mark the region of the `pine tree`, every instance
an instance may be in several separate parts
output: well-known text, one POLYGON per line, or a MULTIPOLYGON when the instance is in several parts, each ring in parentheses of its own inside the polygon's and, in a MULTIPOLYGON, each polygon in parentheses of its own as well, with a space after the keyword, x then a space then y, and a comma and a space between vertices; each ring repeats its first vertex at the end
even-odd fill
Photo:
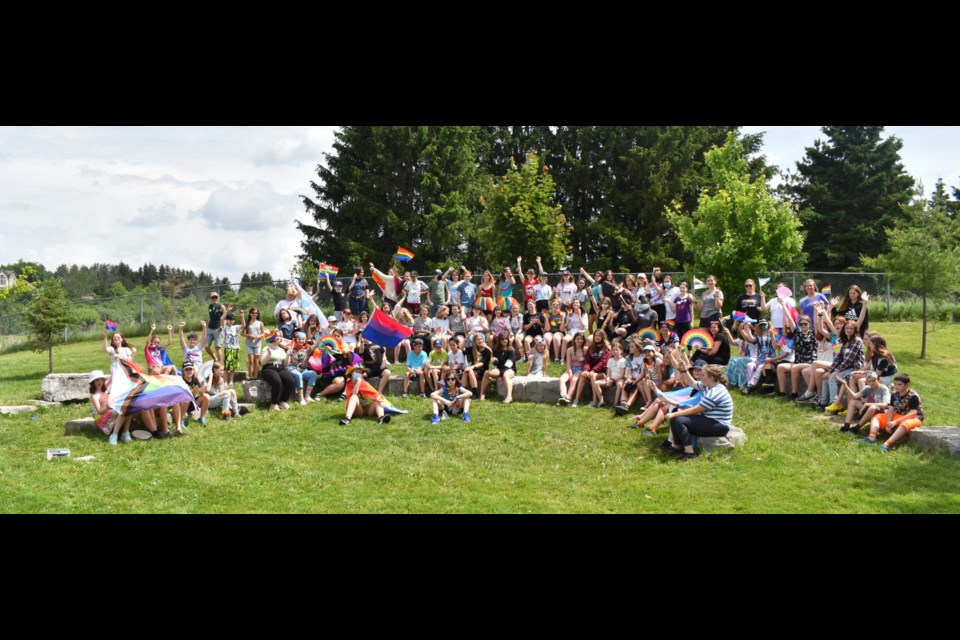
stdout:
POLYGON ((48 351, 48 372, 53 373, 53 346, 62 343, 62 330, 75 321, 62 281, 54 279, 43 282, 37 289, 35 298, 25 312, 25 316, 31 329, 31 346, 38 352, 48 351))
POLYGON ((911 197, 914 181, 905 171, 899 157, 902 141, 892 136, 881 140, 882 126, 834 126, 821 129, 827 137, 826 141, 816 140, 813 147, 807 147, 805 158, 797 163, 797 174, 791 176, 786 190, 797 204, 807 237, 806 248, 809 254, 808 268, 827 271, 840 271, 859 264, 861 254, 870 257, 886 253, 888 241, 883 229, 891 226, 911 197))

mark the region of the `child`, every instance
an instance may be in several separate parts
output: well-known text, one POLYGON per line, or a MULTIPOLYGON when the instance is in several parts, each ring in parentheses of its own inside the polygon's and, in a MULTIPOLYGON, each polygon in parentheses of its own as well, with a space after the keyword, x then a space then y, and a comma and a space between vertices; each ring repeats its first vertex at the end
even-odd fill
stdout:
POLYGON ((222 417, 227 420, 232 419, 233 415, 239 416, 239 409, 237 401, 236 391, 225 382, 224 375, 224 365, 219 362, 215 362, 207 382, 210 396, 209 403, 209 408, 222 408, 221 413, 222 417))
MULTIPOLYGON (((330 278, 325 278, 328 290, 330 290, 333 301, 335 322, 340 322, 343 312, 347 306, 347 297, 343 292, 343 283, 339 280, 334 280, 332 286, 330 278)), ((319 277, 318 279, 318 290, 319 288, 319 277)))
POLYGON ((894 377, 894 391, 884 413, 877 414, 871 420, 871 433, 862 441, 871 444, 876 444, 876 438, 881 427, 891 434, 885 443, 881 444, 881 450, 885 453, 898 441, 907 435, 914 429, 922 425, 924 415, 921 400, 917 392, 910 388, 910 376, 900 373, 894 377))
POLYGON ((850 399, 844 423, 839 431, 843 432, 850 431, 856 435, 862 426, 870 422, 876 413, 884 409, 889 405, 891 396, 889 388, 881 383, 879 376, 876 372, 871 371, 863 375, 867 385, 859 392, 854 393, 846 381, 841 379, 841 383, 850 395, 850 399), (858 420, 858 424, 851 429, 851 420, 858 420), (862 416, 858 415, 858 409, 864 409, 862 416))
MULTIPOLYGON (((210 405, 210 397, 207 393, 208 389, 206 383, 201 381, 192 362, 186 360, 181 367, 182 372, 181 376, 185 383, 190 387, 194 397, 194 403, 200 412, 199 422, 202 426, 207 424, 206 415, 210 405)), ((186 427, 188 406, 182 406, 182 417, 180 428, 186 427)))
MULTIPOLYGON (((653 381, 656 388, 661 387, 663 360, 657 354, 656 348, 651 345, 645 345, 642 351, 642 374, 641 379, 653 381)), ((649 405, 655 395, 649 385, 643 384, 639 387, 644 399, 644 406, 649 405)))
POLYGON ((223 363, 223 355, 224 335, 221 329, 221 317, 234 308, 232 304, 225 306, 220 303, 218 292, 211 292, 210 297, 211 304, 208 307, 208 311, 209 321, 206 326, 205 335, 205 345, 207 353, 218 361, 223 363), (211 349, 211 345, 216 345, 216 356, 211 349))
POLYGON ((459 385, 457 376, 451 371, 444 379, 445 384, 431 394, 432 406, 433 413, 431 423, 436 424, 450 416, 461 415, 464 422, 470 422, 469 405, 473 393, 459 385))
POLYGON ((527 376, 545 376, 546 354, 546 344, 543 338, 539 335, 534 338, 534 346, 533 353, 530 355, 528 363, 527 376))
POLYGON ((158 336, 154 336, 156 325, 152 323, 147 339, 147 344, 145 348, 145 355, 148 367, 157 367, 158 373, 164 375, 177 375, 176 367, 169 363, 169 357, 166 353, 166 349, 172 344, 173 336, 173 329, 172 325, 167 325, 168 333, 168 340, 166 344, 161 346, 161 338, 158 336))
POLYGON ((747 382, 740 388, 744 395, 748 394, 757 386, 764 371, 773 371, 776 367, 776 348, 773 336, 770 330, 770 323, 764 319, 758 323, 758 333, 756 337, 744 335, 743 339, 755 345, 757 349, 757 356, 755 360, 747 364, 746 377, 747 382))
POLYGON ((313 402, 312 393, 317 381, 318 374, 309 365, 309 360, 313 352, 313 346, 308 343, 304 332, 296 332, 294 341, 289 348, 290 356, 288 370, 295 380, 298 396, 299 405, 305 405, 309 402, 313 402))
POLYGON ((116 414, 109 406, 109 385, 111 378, 98 369, 90 373, 89 382, 90 400, 93 417, 97 425, 108 437, 109 444, 116 445, 118 441, 118 432, 122 432, 120 438, 126 443, 133 441, 129 433, 130 416, 120 416, 119 422, 116 414))
POLYGON ((628 343, 629 355, 625 360, 624 382, 622 391, 620 404, 615 405, 615 411, 618 416, 624 415, 628 412, 630 407, 634 403, 639 392, 639 386, 643 373, 643 356, 641 352, 641 344, 639 340, 630 340, 628 343))
POLYGON ((563 373, 559 381, 561 397, 558 404, 570 404, 574 407, 578 406, 576 396, 586 360, 584 333, 575 334, 572 345, 566 350, 565 361, 567 365, 567 371, 563 373), (570 382, 568 391, 565 383, 570 382))
MULTIPOLYGON (((198 345, 198 337, 196 333, 191 331, 187 335, 185 340, 184 335, 185 322, 179 322, 179 337, 181 347, 185 361, 192 363, 198 372, 201 370, 203 349, 198 345)), ((201 321, 202 330, 206 332, 206 323, 201 321)))
MULTIPOLYGON (((240 326, 234 324, 235 318, 233 313, 227 313, 224 319, 224 326, 222 330, 224 346, 224 369, 228 386, 234 384, 234 374, 239 365, 240 349, 240 326)), ((244 312, 240 309, 240 322, 243 323, 244 319, 244 312)))
POLYGON ((259 376, 259 357, 262 346, 262 336, 264 332, 264 325, 260 318, 260 310, 256 307, 252 307, 243 326, 243 334, 246 339, 246 351, 248 358, 247 380, 256 380, 259 376))
POLYGON ((403 392, 402 397, 408 397, 408 391, 411 379, 417 380, 420 391, 420 396, 425 398, 424 379, 426 376, 427 355, 423 351, 423 341, 418 338, 413 341, 412 350, 407 356, 406 365, 406 371, 403 386, 403 392))
POLYGON ((461 376, 466 367, 466 359, 465 354, 461 349, 459 343, 456 339, 451 339, 448 343, 449 350, 446 364, 441 371, 441 375, 445 380, 448 375, 452 374, 457 376, 461 376))
POLYGON ((446 365, 448 358, 448 353, 443 348, 443 339, 438 337, 433 339, 433 348, 429 355, 429 364, 426 370, 429 384, 431 391, 439 389, 439 385, 441 370, 446 365))
MULTIPOLYGON (((611 355, 606 364, 607 370, 607 376, 600 378, 595 377, 592 381, 593 393, 593 401, 590 406, 604 407, 603 390, 612 386, 616 386, 614 402, 614 407, 620 402, 620 398, 623 388, 624 371, 626 362, 622 354, 622 345, 619 340, 611 345, 611 355)), ((603 332, 598 332, 593 335, 605 336, 603 332)))

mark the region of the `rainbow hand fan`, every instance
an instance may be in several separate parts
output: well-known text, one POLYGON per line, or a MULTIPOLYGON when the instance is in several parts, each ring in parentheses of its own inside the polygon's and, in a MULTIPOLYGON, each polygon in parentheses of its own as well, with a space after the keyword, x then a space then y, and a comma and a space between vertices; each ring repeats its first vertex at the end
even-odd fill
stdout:
POLYGON ((342 353, 344 349, 343 345, 337 340, 331 336, 327 336, 320 340, 318 345, 321 349, 324 347, 329 347, 333 353, 338 354, 342 353))
POLYGON ((655 331, 650 328, 646 328, 639 332, 639 336, 641 340, 650 340, 656 342, 659 337, 655 331))
POLYGON ((681 339, 680 344, 684 347, 689 350, 699 349, 704 350, 712 349, 715 343, 713 336, 710 332, 702 328, 692 329, 686 332, 681 339))

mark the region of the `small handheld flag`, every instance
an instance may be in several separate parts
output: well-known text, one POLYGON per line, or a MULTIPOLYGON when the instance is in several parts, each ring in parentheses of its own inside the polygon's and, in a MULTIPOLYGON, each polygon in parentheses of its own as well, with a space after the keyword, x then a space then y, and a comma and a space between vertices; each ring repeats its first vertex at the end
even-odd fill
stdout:
POLYGON ((118 323, 111 321, 107 320, 105 323, 105 329, 108 331, 116 331, 118 327, 118 323))
POLYGON ((821 292, 823 295, 829 298, 832 294, 832 290, 831 285, 828 284, 823 287, 822 286, 821 292))
POLYGON ((398 247, 397 251, 394 256, 395 259, 401 262, 407 262, 414 258, 414 254, 410 251, 402 247, 398 247))
POLYGON ((733 311, 732 316, 733 320, 742 323, 747 324, 751 324, 755 322, 752 318, 745 313, 740 311, 733 311))
POLYGON ((761 287, 765 286, 772 279, 768 277, 766 278, 759 278, 758 280, 760 288, 761 287))
POLYGON ((325 275, 328 279, 338 276, 339 268, 329 264, 321 263, 319 267, 319 272, 325 275))
POLYGON ((703 282, 697 278, 695 276, 694 281, 694 290, 697 290, 707 288, 707 285, 703 282))

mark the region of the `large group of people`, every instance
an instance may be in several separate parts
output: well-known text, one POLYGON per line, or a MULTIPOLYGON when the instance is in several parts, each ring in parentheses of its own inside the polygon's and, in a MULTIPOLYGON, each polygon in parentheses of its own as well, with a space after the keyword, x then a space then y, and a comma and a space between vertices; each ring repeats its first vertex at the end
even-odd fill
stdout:
MULTIPOLYGON (((433 424, 455 415, 469 423, 471 401, 482 401, 501 378, 504 384, 503 403, 512 403, 515 376, 547 376, 548 364, 560 364, 559 405, 605 407, 607 394, 617 415, 635 412, 630 425, 652 436, 669 419, 671 436, 662 446, 688 459, 695 456, 695 438, 723 435, 732 425, 733 404, 726 386, 738 386, 745 395, 769 388, 768 393, 847 415, 842 431, 855 433, 869 425, 866 441, 875 442, 881 429, 891 434, 886 448, 923 422, 922 406, 881 335, 869 329, 868 296, 854 285, 840 299, 830 300, 808 279, 799 303, 782 282, 770 300, 751 278, 744 283, 744 292, 729 306, 714 276, 690 284, 656 269, 617 280, 613 272, 562 271, 559 283, 552 287, 539 259, 525 271, 518 256, 515 271, 507 267, 497 277, 484 270, 476 286, 468 268, 437 270, 427 284, 413 271, 368 269, 382 292, 381 311, 409 329, 410 336, 391 349, 372 343, 363 334, 374 307, 374 290, 358 265, 348 282, 318 277, 316 297, 330 293, 334 312, 326 318, 304 313, 301 295, 315 295, 292 284, 273 310, 275 329, 268 330, 256 306, 234 317, 232 305, 222 305, 213 292, 201 336, 179 326, 183 364, 178 372, 165 352, 173 343, 173 326, 169 324, 166 346, 152 328, 145 351, 151 375, 180 375, 194 393, 193 406, 170 407, 178 433, 186 427, 190 409, 199 411, 201 424, 215 408, 228 418, 239 414, 232 378, 240 363, 240 338, 246 339, 247 379, 261 378, 270 388, 270 410, 280 411, 324 397, 346 401, 344 424, 363 414, 388 422, 385 397, 392 362, 404 365, 402 397, 413 393, 430 400, 433 424), (688 351, 682 339, 695 325, 711 338, 688 351), (213 360, 204 365, 204 351, 213 360)), ((103 398, 109 394, 108 376, 91 377, 91 405, 98 421, 107 424, 103 398)), ((133 360, 136 352, 119 333, 104 333, 104 349, 112 358, 133 360)), ((141 419, 157 438, 167 437, 170 432, 159 414, 141 419)), ((128 441, 130 416, 122 416, 109 438, 128 441)))

